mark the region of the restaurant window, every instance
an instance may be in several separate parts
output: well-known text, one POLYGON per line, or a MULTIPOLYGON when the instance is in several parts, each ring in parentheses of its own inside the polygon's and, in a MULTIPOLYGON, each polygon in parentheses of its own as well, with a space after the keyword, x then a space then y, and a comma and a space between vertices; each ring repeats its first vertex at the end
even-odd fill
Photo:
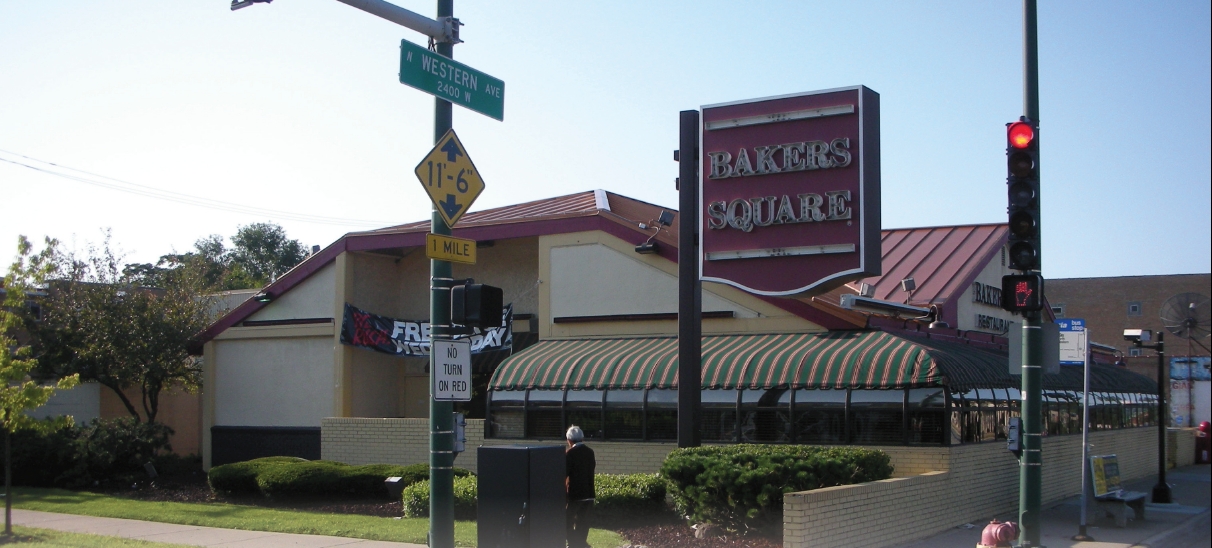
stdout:
POLYGON ((730 389, 713 389, 701 391, 701 425, 700 436, 702 441, 737 441, 737 401, 738 391, 730 389))
POLYGON ((790 411, 791 391, 785 388, 766 389, 741 390, 741 441, 747 443, 789 443, 791 439, 791 429, 790 411))
POLYGON ((945 443, 946 411, 946 398, 945 391, 942 387, 932 388, 910 389, 907 395, 908 429, 906 441, 911 444, 941 445, 945 443))
POLYGON ((490 392, 492 411, 489 423, 488 436, 498 438, 524 438, 524 412, 525 390, 502 390, 490 392))
POLYGON ((526 437, 532 439, 564 439, 562 390, 545 390, 535 389, 529 391, 526 410, 526 437))
POLYGON ((646 396, 646 410, 645 414, 647 439, 660 441, 677 439, 677 399, 678 391, 674 389, 648 389, 646 396))
POLYGON ((608 390, 606 394, 604 431, 606 439, 619 440, 643 440, 644 423, 643 400, 644 390, 608 390))
POLYGON ((565 424, 561 432, 561 438, 566 428, 575 425, 581 427, 586 439, 597 440, 603 439, 603 390, 568 390, 565 396, 566 400, 565 411, 565 424))
POLYGON ((826 390, 808 389, 795 390, 794 403, 795 443, 828 445, 845 443, 845 433, 847 390, 841 389, 826 390))
POLYGON ((851 443, 863 445, 868 444, 883 445, 904 443, 904 399, 906 394, 904 390, 866 390, 856 389, 850 391, 850 415, 851 443))

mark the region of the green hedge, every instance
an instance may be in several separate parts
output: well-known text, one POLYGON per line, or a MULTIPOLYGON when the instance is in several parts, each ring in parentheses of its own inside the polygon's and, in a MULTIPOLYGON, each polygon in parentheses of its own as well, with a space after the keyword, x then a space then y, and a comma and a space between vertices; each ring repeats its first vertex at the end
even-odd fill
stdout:
POLYGON ((595 474, 595 496, 596 502, 594 511, 595 519, 614 523, 622 521, 659 519, 671 517, 665 504, 666 492, 666 481, 658 474, 629 474, 625 475, 595 474))
MULTIPOLYGON (((454 477, 453 485, 454 503, 454 518, 464 520, 476 520, 477 508, 477 478, 473 476, 454 477)), ((404 517, 429 517, 430 482, 426 479, 412 484, 403 490, 402 497, 404 517)))
MULTIPOLYGON (((337 495, 354 498, 388 498, 389 494, 384 484, 386 477, 400 476, 406 485, 428 478, 428 467, 425 463, 403 466, 379 464, 353 466, 338 462, 319 460, 313 461, 292 457, 267 457, 248 461, 217 466, 211 469, 208 478, 212 490, 223 495, 260 495, 277 498, 293 498, 337 495)), ((455 469, 456 476, 470 475, 469 470, 455 469)))
POLYGON ((781 510, 785 493, 881 480, 890 477, 893 471, 889 456, 881 451, 862 448, 741 444, 681 449, 671 452, 664 461, 661 472, 666 479, 678 512, 695 521, 716 523, 732 529, 764 529, 781 522, 781 510))
POLYGON ((76 488, 111 485, 129 485, 133 482, 148 479, 144 467, 149 462, 159 467, 171 450, 169 439, 172 429, 162 424, 139 422, 129 418, 97 419, 81 425, 54 428, 49 431, 21 430, 12 435, 13 446, 12 459, 14 485, 76 488))
MULTIPOLYGON (((609 521, 644 519, 667 514, 664 502, 666 493, 665 482, 658 474, 641 474, 619 475, 595 474, 595 504, 594 518, 609 521)), ((455 514, 456 519, 476 519, 478 492, 476 477, 456 477, 454 482, 455 514)), ((408 517, 427 517, 429 510, 429 480, 422 480, 405 488, 402 496, 404 515, 408 517)))

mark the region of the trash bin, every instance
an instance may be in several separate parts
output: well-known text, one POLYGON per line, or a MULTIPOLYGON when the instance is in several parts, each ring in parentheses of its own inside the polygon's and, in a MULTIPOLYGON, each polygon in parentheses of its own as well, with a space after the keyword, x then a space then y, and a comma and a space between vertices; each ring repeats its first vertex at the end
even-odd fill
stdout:
POLYGON ((564 548, 566 543, 565 516, 565 455, 563 446, 480 446, 477 451, 478 473, 477 485, 478 491, 477 532, 479 548, 564 548))

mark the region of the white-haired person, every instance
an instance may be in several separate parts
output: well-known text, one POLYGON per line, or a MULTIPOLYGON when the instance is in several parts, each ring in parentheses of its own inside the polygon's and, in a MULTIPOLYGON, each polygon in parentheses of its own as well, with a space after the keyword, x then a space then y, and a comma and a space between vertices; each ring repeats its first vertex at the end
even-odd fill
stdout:
POLYGON ((595 493, 594 478, 596 462, 593 450, 584 444, 584 432, 580 427, 573 425, 566 431, 566 491, 567 495, 566 512, 567 543, 569 548, 590 548, 587 542, 590 514, 594 504, 595 493))

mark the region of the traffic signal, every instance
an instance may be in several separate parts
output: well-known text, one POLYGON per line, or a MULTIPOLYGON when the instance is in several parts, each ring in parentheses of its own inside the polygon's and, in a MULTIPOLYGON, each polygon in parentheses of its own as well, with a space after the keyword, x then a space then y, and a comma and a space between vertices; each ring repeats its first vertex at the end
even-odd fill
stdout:
POLYGON ((1021 275, 1007 275, 1002 278, 1001 304, 1003 309, 1012 312, 1032 312, 1041 310, 1043 306, 1043 278, 1038 274, 1023 274, 1021 275))
POLYGON ((503 292, 501 288, 481 284, 467 283, 463 285, 457 285, 451 288, 451 324, 473 327, 488 328, 500 327, 502 323, 503 299, 503 292))
POLYGON ((1009 260, 1011 268, 1022 271, 1040 271, 1040 214, 1037 127, 1030 119, 1023 117, 1019 121, 1007 124, 1007 169, 1009 233, 1009 260))

